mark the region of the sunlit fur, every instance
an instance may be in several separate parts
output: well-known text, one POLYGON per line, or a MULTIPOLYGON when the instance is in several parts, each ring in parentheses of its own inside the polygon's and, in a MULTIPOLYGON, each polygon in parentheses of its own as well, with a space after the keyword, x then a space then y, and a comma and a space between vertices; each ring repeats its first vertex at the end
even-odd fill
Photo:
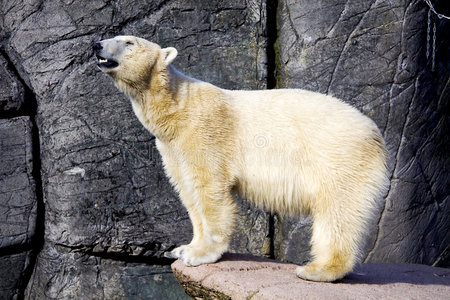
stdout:
POLYGON ((311 245, 313 259, 311 263, 296 270, 297 275, 304 279, 318 281, 333 281, 341 278, 351 271, 357 260, 360 245, 366 233, 366 223, 374 210, 376 200, 387 188, 386 164, 387 154, 383 140, 374 122, 350 106, 333 97, 303 90, 230 91, 185 76, 176 70, 171 64, 177 53, 174 48, 161 49, 158 45, 136 37, 122 36, 102 42, 102 56, 118 60, 118 68, 104 71, 113 77, 118 88, 130 96, 134 112, 145 127, 156 136, 166 172, 187 210, 193 225, 193 238, 190 244, 180 246, 169 254, 191 266, 217 261, 227 249, 235 223, 237 207, 230 191, 235 190, 257 205, 273 212, 295 215, 302 213, 312 214, 313 222, 311 245), (134 41, 132 46, 116 47, 128 41, 134 41), (123 49, 123 53, 109 52, 110 48, 123 49))

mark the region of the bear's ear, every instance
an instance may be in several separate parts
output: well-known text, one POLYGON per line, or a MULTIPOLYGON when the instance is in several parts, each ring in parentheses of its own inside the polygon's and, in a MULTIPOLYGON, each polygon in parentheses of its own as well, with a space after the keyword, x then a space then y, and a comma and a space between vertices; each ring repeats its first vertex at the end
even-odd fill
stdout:
POLYGON ((173 61, 176 57, 178 53, 176 49, 172 47, 168 47, 161 50, 163 55, 164 64, 167 65, 168 65, 173 62, 173 61))

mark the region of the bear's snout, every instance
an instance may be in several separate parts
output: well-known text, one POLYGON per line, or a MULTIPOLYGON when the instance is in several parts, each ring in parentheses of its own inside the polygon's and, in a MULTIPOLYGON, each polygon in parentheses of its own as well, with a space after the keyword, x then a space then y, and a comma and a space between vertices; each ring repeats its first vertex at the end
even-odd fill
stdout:
POLYGON ((100 42, 96 42, 93 44, 93 48, 94 54, 97 58, 98 63, 97 64, 100 68, 103 71, 110 70, 116 68, 119 64, 117 60, 116 61, 113 57, 109 57, 112 56, 106 52, 106 54, 104 49, 101 40, 100 42))
POLYGON ((93 46, 93 50, 97 52, 98 51, 102 49, 103 47, 101 44, 101 42, 95 42, 93 46))

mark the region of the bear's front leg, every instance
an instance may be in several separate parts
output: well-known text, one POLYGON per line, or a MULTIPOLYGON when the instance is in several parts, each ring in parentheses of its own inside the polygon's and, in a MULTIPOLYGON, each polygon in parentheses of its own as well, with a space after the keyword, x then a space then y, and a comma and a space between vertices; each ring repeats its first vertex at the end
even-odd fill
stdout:
POLYGON ((164 254, 164 256, 168 258, 179 259, 185 254, 188 249, 196 248, 199 243, 203 238, 203 230, 202 219, 200 215, 196 204, 195 197, 190 193, 189 193, 187 188, 179 188, 179 194, 183 204, 186 208, 188 212, 191 222, 193 229, 193 237, 190 243, 186 245, 182 245, 176 248, 171 251, 164 254))
POLYGON ((179 259, 189 250, 187 249, 197 248, 197 244, 203 239, 203 229, 202 220, 196 198, 194 190, 191 186, 192 184, 192 180, 191 176, 185 176, 183 179, 183 174, 188 174, 193 172, 184 172, 181 168, 183 165, 184 159, 178 157, 174 151, 169 146, 158 139, 156 139, 156 145, 161 154, 165 171, 173 186, 178 193, 183 204, 187 209, 193 228, 193 238, 189 245, 182 245, 169 252, 165 252, 164 256, 168 258, 179 259))
POLYGON ((231 234, 234 228, 237 208, 233 198, 228 190, 209 185, 197 189, 197 193, 198 197, 193 205, 187 207, 194 229, 195 234, 191 243, 174 249, 171 253, 175 257, 180 259, 186 266, 197 266, 202 264, 213 263, 220 259, 222 255, 228 248, 231 234))

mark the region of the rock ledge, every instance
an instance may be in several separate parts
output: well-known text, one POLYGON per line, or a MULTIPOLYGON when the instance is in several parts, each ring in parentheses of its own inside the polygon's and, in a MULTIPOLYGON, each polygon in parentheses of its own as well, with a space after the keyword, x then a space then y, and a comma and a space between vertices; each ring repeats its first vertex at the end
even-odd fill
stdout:
POLYGON ((355 271, 339 282, 333 283, 321 283, 305 281, 296 277, 294 273, 296 265, 276 261, 242 254, 225 254, 221 260, 214 264, 203 265, 196 267, 186 267, 181 261, 177 261, 172 264, 172 269, 177 279, 189 296, 196 299, 321 299, 448 299, 450 292, 450 269, 438 268, 415 264, 388 264, 374 263, 358 265, 355 271))

